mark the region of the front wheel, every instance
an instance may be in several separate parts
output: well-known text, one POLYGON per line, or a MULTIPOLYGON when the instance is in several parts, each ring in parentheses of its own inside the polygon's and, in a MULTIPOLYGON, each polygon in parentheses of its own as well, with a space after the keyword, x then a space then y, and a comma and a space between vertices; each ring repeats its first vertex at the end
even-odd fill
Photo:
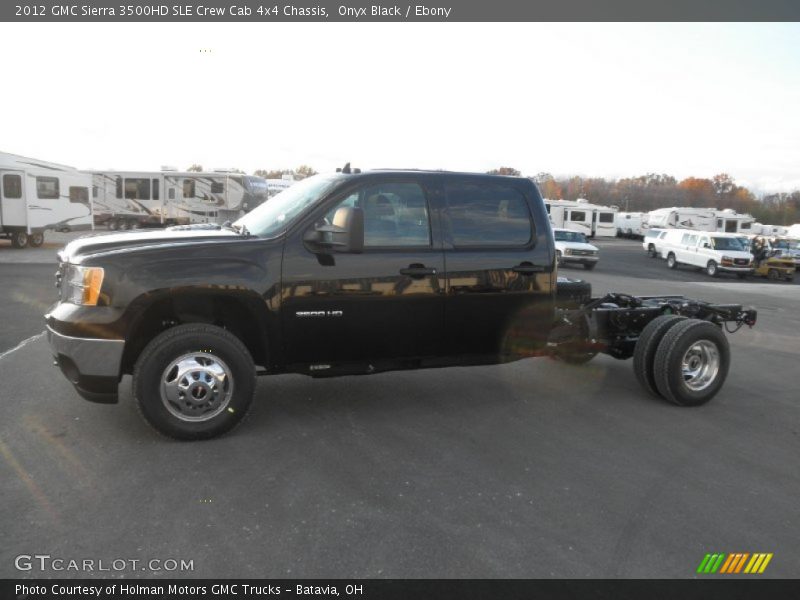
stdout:
POLYGON ((711 277, 717 277, 719 273, 718 270, 718 264, 712 260, 707 263, 706 269, 706 273, 711 277))
POLYGON ((769 269, 768 272, 768 279, 774 281, 776 281, 780 279, 780 275, 778 271, 775 269, 769 269))
POLYGON ((720 327, 709 322, 696 319, 689 319, 675 325, 668 331, 659 344, 654 359, 654 378, 659 394, 670 402, 680 406, 696 406, 704 404, 713 398, 721 388, 727 376, 730 363, 730 349, 726 338, 720 327))
POLYGON ((181 440, 208 439, 225 433, 242 421, 251 404, 255 387, 255 369, 251 355, 239 339, 224 329, 208 324, 187 324, 171 328, 154 338, 141 353, 133 372, 133 393, 140 411, 146 421, 158 431, 168 436, 181 440))
POLYGON ((648 253, 651 258, 655 258, 657 257, 657 253, 653 244, 649 244, 648 249, 648 253))
POLYGON ((595 267, 597 263, 584 263, 583 265, 586 270, 593 270, 595 267))

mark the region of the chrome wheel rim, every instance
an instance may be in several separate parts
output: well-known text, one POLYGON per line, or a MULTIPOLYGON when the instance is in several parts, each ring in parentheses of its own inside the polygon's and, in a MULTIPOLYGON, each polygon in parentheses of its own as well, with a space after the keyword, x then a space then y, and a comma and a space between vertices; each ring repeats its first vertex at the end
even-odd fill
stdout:
POLYGON ((692 391, 701 391, 709 387, 716 379, 719 372, 721 362, 720 353, 717 345, 708 340, 699 340, 689 347, 682 360, 682 373, 685 385, 692 391))
POLYGON ((179 357, 170 363, 162 373, 160 391, 162 402, 170 414, 183 421, 192 422, 203 422, 214 418, 228 407, 233 393, 233 378, 229 367, 218 357, 209 353, 190 353, 179 357))

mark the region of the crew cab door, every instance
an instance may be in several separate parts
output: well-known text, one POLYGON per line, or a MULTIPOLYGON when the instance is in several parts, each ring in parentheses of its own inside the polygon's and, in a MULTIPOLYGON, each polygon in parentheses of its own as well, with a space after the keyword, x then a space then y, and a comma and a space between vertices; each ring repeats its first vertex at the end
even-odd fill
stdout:
POLYGON ((316 212, 287 242, 284 253, 282 279, 283 296, 281 312, 286 365, 307 365, 312 369, 326 369, 339 363, 361 362, 378 366, 381 362, 435 356, 441 352, 444 323, 444 261, 441 241, 432 228, 431 198, 435 191, 435 181, 423 178, 394 177, 389 179, 371 176, 356 180, 356 185, 341 191, 316 212), (339 206, 349 206, 361 209, 364 215, 364 248, 362 253, 332 252, 328 254, 315 253, 303 238, 315 226, 330 222, 339 206))
POLYGON ((448 179, 444 186, 445 195, 442 216, 447 272, 446 286, 447 292, 445 326, 448 355, 481 357, 490 360, 505 355, 522 354, 544 343, 551 320, 552 309, 551 278, 554 274, 554 253, 551 240, 552 236, 546 213, 535 189, 515 180, 468 178, 448 179))

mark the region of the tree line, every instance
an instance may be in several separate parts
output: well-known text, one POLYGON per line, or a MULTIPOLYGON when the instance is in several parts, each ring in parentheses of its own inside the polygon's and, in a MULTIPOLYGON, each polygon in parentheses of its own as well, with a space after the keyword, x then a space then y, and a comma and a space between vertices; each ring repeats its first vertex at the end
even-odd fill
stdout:
MULTIPOLYGON (((789 193, 770 193, 758 197, 746 187, 738 185, 729 174, 721 173, 709 178, 689 177, 679 181, 671 175, 654 173, 615 180, 575 176, 558 178, 549 173, 543 172, 530 177, 538 186, 544 198, 574 200, 582 197, 596 204, 618 206, 621 211, 644 212, 664 207, 683 206, 725 209, 730 208, 739 212, 751 214, 758 222, 775 225, 789 225, 800 222, 800 189, 789 193)), ((493 174, 520 176, 520 171, 510 167, 502 167, 487 172, 493 174)))
MULTIPOLYGON (((800 222, 800 189, 787 193, 770 193, 758 197, 746 187, 738 185, 729 174, 721 173, 709 178, 688 177, 680 181, 668 174, 649 173, 644 175, 619 179, 589 178, 575 176, 558 178, 549 173, 543 172, 529 178, 535 182, 544 198, 573 200, 584 198, 595 204, 619 207, 621 211, 644 212, 664 207, 683 206, 724 209, 731 208, 738 212, 751 214, 758 222, 775 225, 789 225, 800 222)), ((285 174, 291 174, 296 181, 317 174, 316 170, 306 164, 293 169, 256 169, 253 175, 271 179, 280 179, 285 174)), ((521 172, 513 167, 501 167, 487 172, 490 174, 521 176, 521 172)), ((188 171, 203 172, 202 165, 193 164, 188 171)))

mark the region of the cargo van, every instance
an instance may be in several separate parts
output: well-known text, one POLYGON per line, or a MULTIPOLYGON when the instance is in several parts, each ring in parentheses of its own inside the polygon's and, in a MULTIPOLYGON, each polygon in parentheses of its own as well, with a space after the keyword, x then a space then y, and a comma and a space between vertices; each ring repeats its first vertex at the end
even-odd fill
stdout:
POLYGON ((661 242, 660 254, 665 258, 669 268, 674 269, 679 265, 693 266, 705 270, 709 276, 716 277, 721 272, 735 273, 739 278, 743 278, 754 271, 753 255, 745 248, 740 235, 682 229, 668 230, 661 242))

